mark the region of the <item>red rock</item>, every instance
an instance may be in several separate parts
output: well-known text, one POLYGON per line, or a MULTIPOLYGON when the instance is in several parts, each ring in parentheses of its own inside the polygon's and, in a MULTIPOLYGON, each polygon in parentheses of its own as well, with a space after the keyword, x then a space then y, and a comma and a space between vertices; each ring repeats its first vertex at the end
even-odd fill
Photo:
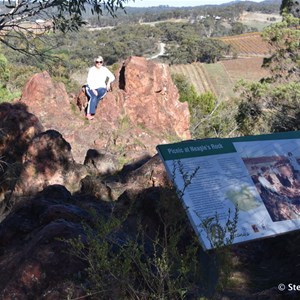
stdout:
POLYGON ((19 200, 20 197, 34 195, 38 192, 43 190, 47 185, 60 184, 66 186, 70 191, 79 190, 81 178, 85 176, 87 172, 83 166, 76 164, 72 156, 70 144, 65 141, 60 133, 53 130, 49 130, 38 135, 32 140, 22 158, 23 166, 22 171, 16 183, 16 185, 12 194, 12 198, 15 202, 19 200))
POLYGON ((43 127, 39 121, 37 117, 29 112, 27 106, 19 103, 15 104, 7 103, 2 103, 0 106, 0 155, 6 162, 16 162, 20 161, 23 154, 23 152, 27 150, 28 144, 32 138, 43 131, 43 127))
POLYGON ((185 139, 190 138, 189 127, 190 116, 187 103, 183 103, 179 102, 179 96, 178 91, 171 78, 169 67, 164 64, 158 64, 141 57, 130 57, 124 64, 125 89, 127 94, 126 102, 124 100, 124 106, 125 112, 133 123, 159 133, 164 132, 176 135, 180 138, 185 139))
POLYGON ((22 102, 24 102, 39 114, 44 107, 44 101, 46 100, 49 105, 46 107, 50 108, 64 110, 68 111, 69 103, 70 103, 68 95, 65 88, 64 84, 53 81, 48 72, 44 71, 43 73, 35 74, 26 84, 22 92, 22 102), (34 107, 31 105, 34 104, 34 107))
POLYGON ((82 163, 88 149, 104 150, 123 157, 129 161, 139 156, 139 152, 147 152, 151 155, 156 154, 156 144, 168 142, 168 138, 177 139, 185 139, 190 138, 189 127, 189 112, 187 103, 180 103, 177 89, 171 79, 169 67, 163 64, 158 64, 140 57, 131 57, 126 60, 116 76, 116 80, 113 85, 113 91, 108 93, 103 100, 99 103, 95 119, 91 121, 85 121, 82 106, 87 103, 81 89, 76 101, 74 97, 70 100, 63 85, 53 81, 47 72, 34 75, 28 82, 24 88, 21 100, 29 107, 29 111, 33 113, 39 118, 45 129, 54 129, 60 132, 67 141, 71 144, 73 157, 78 162, 82 163), (71 105, 79 107, 75 112, 71 105), (72 105, 69 101, 74 101, 72 105))

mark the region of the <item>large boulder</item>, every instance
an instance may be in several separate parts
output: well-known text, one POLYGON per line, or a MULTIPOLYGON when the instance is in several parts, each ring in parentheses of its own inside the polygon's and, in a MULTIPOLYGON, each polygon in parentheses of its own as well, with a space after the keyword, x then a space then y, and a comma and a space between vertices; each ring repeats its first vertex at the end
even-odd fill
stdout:
POLYGON ((1 103, 0 106, 0 222, 7 207, 7 199, 14 187, 22 168, 22 160, 23 154, 27 151, 29 144, 34 137, 43 131, 43 127, 36 116, 28 112, 26 105, 19 103, 14 104, 8 103, 1 103))
POLYGON ((26 84, 23 89, 21 98, 22 102, 26 104, 35 115, 38 116, 41 122, 46 124, 47 129, 55 129, 59 124, 60 118, 53 117, 58 114, 65 117, 68 121, 72 120, 70 112, 70 100, 63 83, 53 81, 51 77, 47 71, 36 74, 28 80, 26 84))
POLYGON ((125 191, 129 192, 132 195, 141 193, 141 191, 151 188, 156 188, 163 187, 170 184, 164 167, 158 155, 156 155, 151 158, 148 158, 141 161, 141 164, 137 163, 130 167, 126 166, 119 172, 112 176, 103 177, 100 173, 93 176, 87 176, 81 180, 81 194, 92 196, 93 198, 105 201, 117 201, 125 191))
POLYGON ((43 131, 43 127, 39 120, 36 116, 29 112, 27 106, 21 103, 12 104, 10 103, 0 103, 0 155, 1 159, 7 163, 11 163, 20 162, 22 158, 23 154, 27 149, 28 145, 32 138, 43 131))
MULTIPOLYGON (((137 206, 137 210, 118 230, 115 234, 126 239, 132 236, 138 226, 129 227, 130 223, 135 225, 141 209, 147 216, 146 222, 153 232, 157 232, 158 222, 152 195, 157 199, 160 199, 160 187, 164 182, 166 175, 159 159, 156 155, 140 166, 136 170, 122 171, 120 176, 110 178, 111 186, 115 182, 122 190, 118 197, 114 194, 110 195, 110 186, 102 182, 100 177, 87 176, 82 181, 82 191, 72 195, 63 185, 58 184, 50 185, 30 196, 26 194, 25 185, 23 192, 23 200, 13 207, 9 214, 0 224, 0 295, 0 299, 63 299, 84 297, 86 293, 80 283, 84 277, 87 266, 83 260, 71 255, 71 247, 66 240, 80 236, 83 241, 87 240, 87 232, 81 223, 93 224, 97 218, 109 219, 115 211, 118 215, 127 212, 132 204, 142 197, 146 199, 142 204, 137 206), (114 204, 102 201, 117 200, 114 204)), ((33 141, 24 157, 26 170, 26 160, 36 167, 44 160, 44 174, 40 174, 41 179, 51 179, 48 175, 59 171, 63 166, 66 171, 73 163, 68 143, 55 131, 48 131, 36 137, 33 141), (49 161, 45 160, 44 154, 46 145, 50 145, 48 151, 53 160, 53 165, 49 165, 49 161)), ((20 177, 29 182, 36 190, 40 189, 42 180, 33 181, 32 179, 20 177)))
POLYGON ((116 157, 109 153, 103 152, 98 151, 94 149, 89 149, 87 152, 84 162, 84 164, 87 168, 89 172, 98 175, 104 175, 111 174, 115 173, 118 169, 118 161, 116 157))
POLYGON ((23 163, 22 170, 11 197, 12 201, 17 202, 25 196, 33 196, 38 192, 42 191, 46 186, 57 184, 63 185, 68 188, 69 191, 74 192, 80 189, 80 180, 86 176, 87 174, 85 167, 76 163, 73 158, 70 144, 66 141, 64 139, 60 133, 54 130, 49 130, 36 136, 29 145, 27 150, 23 155, 22 161, 23 163))
POLYGON ((183 139, 190 138, 189 127, 190 116, 187 103, 183 103, 179 102, 179 96, 178 91, 171 78, 169 66, 163 64, 159 64, 141 57, 131 57, 124 62, 121 72, 122 76, 119 82, 123 82, 123 86, 126 93, 126 101, 124 101, 124 107, 126 115, 128 115, 133 124, 144 126, 156 133, 165 132, 171 135, 175 135, 183 139))
POLYGON ((87 100, 81 90, 78 96, 77 100, 69 98, 63 85, 53 81, 47 72, 34 75, 25 86, 20 100, 28 106, 30 111, 38 117, 45 128, 59 131, 70 144, 74 158, 78 162, 83 163, 86 154, 89 149, 100 151, 104 150, 122 157, 125 162, 134 160, 143 155, 148 154, 152 156, 156 153, 155 145, 167 142, 171 139, 183 139, 190 138, 189 127, 189 114, 188 105, 178 101, 179 97, 178 92, 171 79, 169 67, 163 64, 158 64, 140 57, 131 57, 125 61, 116 74, 116 80, 113 85, 113 91, 108 93, 98 106, 96 116, 93 121, 85 121, 83 106, 87 100))
POLYGON ((23 204, 13 211, 10 214, 0 225, 0 270, 1 274, 0 283, 0 299, 66 299, 70 296, 75 297, 81 297, 85 294, 74 279, 84 268, 82 261, 72 256, 68 252, 69 248, 68 244, 64 242, 64 239, 74 238, 84 234, 81 224, 82 220, 89 221, 90 215, 84 210, 70 202, 71 196, 67 190, 61 186, 53 186, 47 188, 33 199, 27 199, 23 204))

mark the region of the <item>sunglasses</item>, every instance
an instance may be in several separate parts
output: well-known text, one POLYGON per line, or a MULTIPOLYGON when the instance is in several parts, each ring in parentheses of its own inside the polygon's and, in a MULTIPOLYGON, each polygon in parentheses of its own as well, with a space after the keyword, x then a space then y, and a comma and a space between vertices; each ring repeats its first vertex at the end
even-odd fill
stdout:
POLYGON ((96 63, 103 63, 103 61, 96 61, 96 63))

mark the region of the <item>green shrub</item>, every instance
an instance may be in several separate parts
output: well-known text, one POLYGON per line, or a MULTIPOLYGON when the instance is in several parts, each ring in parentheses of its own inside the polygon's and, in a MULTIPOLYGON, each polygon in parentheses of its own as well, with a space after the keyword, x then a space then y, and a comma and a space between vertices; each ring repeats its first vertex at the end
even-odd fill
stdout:
POLYGON ((241 134, 245 135, 256 134, 261 134, 275 132, 291 131, 300 129, 299 115, 300 115, 299 105, 300 93, 300 85, 298 82, 280 83, 282 84, 265 82, 254 83, 240 82, 238 88, 241 94, 237 113, 235 117, 241 134))
MULTIPOLYGON (((200 247, 195 237, 191 239, 187 238, 189 230, 186 226, 179 226, 179 219, 175 220, 174 216, 166 216, 167 212, 166 207, 160 207, 157 212, 159 218, 162 218, 161 223, 154 236, 150 237, 141 220, 135 236, 130 238, 121 239, 121 229, 125 220, 112 216, 107 220, 95 215, 95 222, 93 226, 84 224, 85 236, 66 241, 70 246, 71 253, 85 262, 87 266, 85 271, 88 279, 88 287, 86 291, 88 295, 95 295, 95 299, 184 299, 189 295, 199 294, 201 273, 199 255, 200 247), (189 241, 185 245, 184 240, 189 241)), ((181 220, 185 214, 182 210, 181 220)))
POLYGON ((212 92, 208 92, 198 95, 193 85, 189 83, 186 77, 181 74, 176 74, 171 77, 179 91, 180 98, 178 99, 182 102, 188 102, 191 117, 190 126, 190 131, 193 138, 225 137, 229 136, 235 131, 236 125, 235 119, 234 117, 237 106, 233 101, 225 101, 227 102, 220 101, 214 96, 212 92))
POLYGON ((2 54, 0 52, 0 87, 5 87, 9 79, 9 74, 8 63, 6 57, 2 54))
MULTIPOLYGON (((86 268, 84 272, 86 293, 93 299, 197 299, 201 297, 213 297, 227 286, 232 270, 232 255, 230 249, 222 247, 231 244, 236 233, 237 213, 232 219, 229 213, 229 217, 223 232, 230 233, 229 240, 224 237, 216 237, 217 233, 209 233, 205 225, 209 225, 215 218, 203 221, 202 229, 212 236, 212 241, 217 248, 210 252, 204 252, 199 243, 198 238, 191 227, 183 207, 173 189, 169 187, 165 188, 160 187, 156 192, 156 198, 147 199, 148 194, 144 192, 136 196, 129 210, 121 213, 116 211, 108 218, 99 216, 95 211, 91 212, 91 222, 83 224, 83 235, 66 241, 71 254, 85 262, 86 268), (129 232, 123 229, 128 227, 128 220, 135 229, 129 232), (133 225, 133 215, 135 220, 133 225)), ((187 175, 179 162, 174 168, 178 168, 184 179, 184 190, 178 191, 179 199, 183 196, 186 188, 191 182, 199 169, 187 175)))

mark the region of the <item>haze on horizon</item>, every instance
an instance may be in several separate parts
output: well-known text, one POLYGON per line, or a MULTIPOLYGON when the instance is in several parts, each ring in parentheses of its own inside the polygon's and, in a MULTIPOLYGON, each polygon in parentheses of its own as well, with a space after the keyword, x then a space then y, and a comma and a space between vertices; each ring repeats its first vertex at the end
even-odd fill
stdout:
MULTIPOLYGON (((130 0, 124 5, 127 7, 150 7, 163 5, 167 5, 171 7, 186 7, 191 6, 212 5, 217 5, 226 3, 230 2, 234 2, 234 0, 168 0, 164 1, 150 0, 138 0, 132 1, 134 0, 130 0)), ((250 1, 256 2, 260 2, 263 0, 252 0, 250 1)), ((239 0, 242 1, 244 0, 239 0)))

